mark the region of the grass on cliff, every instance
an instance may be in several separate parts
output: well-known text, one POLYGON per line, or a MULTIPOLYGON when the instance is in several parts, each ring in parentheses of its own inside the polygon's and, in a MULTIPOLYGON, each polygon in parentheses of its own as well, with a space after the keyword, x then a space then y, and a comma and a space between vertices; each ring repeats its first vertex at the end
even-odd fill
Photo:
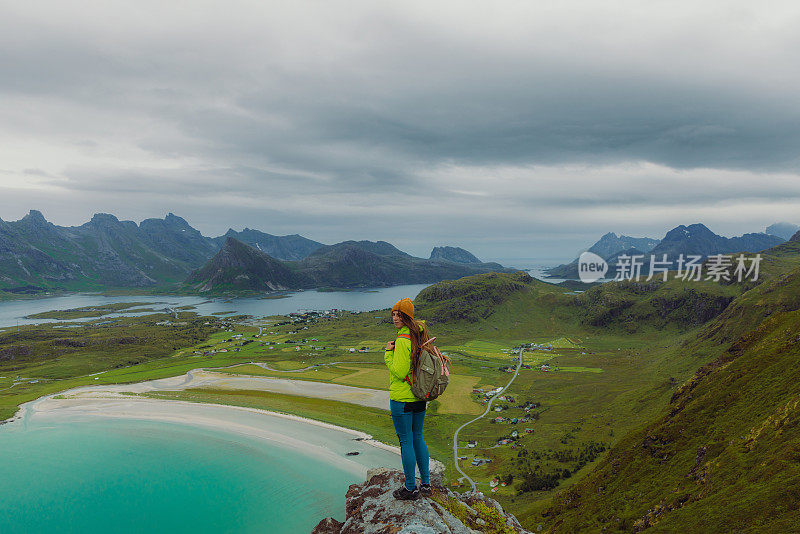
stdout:
POLYGON ((717 355, 705 365, 666 402, 664 413, 640 430, 630 433, 605 458, 591 475, 572 488, 557 495, 547 513, 546 526, 556 532, 594 532, 603 529, 608 532, 718 532, 794 532, 800 520, 800 373, 796 362, 800 359, 800 304, 797 300, 800 269, 775 277, 738 298, 727 311, 706 326, 685 348, 717 355))

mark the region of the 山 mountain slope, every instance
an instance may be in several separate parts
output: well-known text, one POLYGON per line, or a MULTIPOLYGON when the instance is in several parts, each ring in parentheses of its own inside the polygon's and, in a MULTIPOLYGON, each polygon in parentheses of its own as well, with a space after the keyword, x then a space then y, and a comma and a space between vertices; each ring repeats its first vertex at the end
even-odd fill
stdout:
POLYGON ((779 222, 771 225, 766 228, 766 232, 767 234, 776 236, 786 240, 790 239, 794 234, 800 230, 800 226, 791 223, 785 222, 779 222))
POLYGON ((639 238, 622 235, 617 236, 614 232, 608 232, 588 250, 604 258, 627 249, 635 249, 647 254, 661 242, 657 239, 647 238, 648 237, 639 238))
POLYGON ((480 260, 468 251, 459 247, 444 246, 440 247, 434 247, 430 255, 430 260, 444 260, 459 263, 466 263, 470 264, 481 263, 480 260))
POLYGON ((227 237, 232 237, 255 248, 260 251, 276 259, 290 261, 300 261, 316 250, 324 246, 323 244, 306 238, 297 234, 282 236, 277 236, 248 228, 238 232, 230 228, 225 235, 214 240, 221 247, 227 237))
POLYGON ((189 277, 186 283, 198 290, 205 291, 212 290, 258 290, 263 291, 295 288, 303 285, 299 278, 281 262, 229 236, 219 252, 204 266, 189 277))
MULTIPOLYGON (((612 268, 616 264, 616 260, 618 256, 624 253, 629 253, 646 254, 659 244, 659 240, 648 238, 638 238, 622 235, 617 236, 614 232, 609 232, 603 236, 587 250, 598 255, 607 261, 612 268)), ((569 264, 562 264, 547 271, 548 276, 556 278, 578 279, 578 257, 569 264)))
POLYGON ((192 287, 264 290, 271 288, 344 287, 386 286, 409 283, 427 283, 483 272, 505 270, 501 265, 494 263, 459 263, 416 258, 383 241, 347 241, 333 245, 325 245, 298 235, 277 236, 247 228, 240 232, 229 230, 225 237, 213 238, 205 237, 181 218, 171 213, 163 219, 147 219, 138 224, 132 221, 122 221, 110 214, 96 213, 88 223, 74 227, 60 227, 46 221, 41 213, 34 210, 19 221, 0 221, 0 289, 13 292, 34 292, 52 289, 77 290, 114 288, 179 287, 191 274, 204 266, 227 242, 227 238, 234 238, 255 248, 261 255, 240 251, 243 260, 234 267, 231 248, 192 278, 192 287), (269 275, 264 283, 255 281, 262 275, 269 275), (208 275, 203 281, 196 277, 208 275))
MULTIPOLYGON (((763 282, 737 297, 724 311, 706 325, 682 349, 689 354, 701 352, 717 355, 673 394, 661 417, 621 440, 588 477, 555 497, 546 517, 551 532, 793 532, 800 523, 800 372, 797 362, 800 358, 800 267, 788 271, 771 273, 763 282)), ((787 250, 771 250, 764 255, 788 254, 787 250)))
POLYGON ((155 251, 166 257, 172 257, 179 261, 183 262, 188 266, 196 266, 202 264, 218 250, 218 245, 191 226, 182 218, 170 213, 163 219, 157 219, 153 218, 142 221, 139 226, 139 232, 145 242, 155 251))
POLYGON ((679 255, 700 255, 704 257, 715 254, 726 254, 740 252, 758 252, 775 246, 784 241, 780 238, 766 234, 751 233, 731 238, 725 238, 714 233, 702 224, 694 224, 687 226, 681 225, 669 231, 658 245, 650 253, 659 258, 666 254, 669 261, 676 261, 679 255))
POLYGON ((452 279, 484 272, 511 272, 498 263, 459 264, 461 263, 435 261, 411 256, 384 242, 360 242, 348 241, 319 249, 299 263, 298 269, 317 286, 349 287, 364 286, 384 286, 419 283, 431 283, 446 279, 452 279))
POLYGON ((169 213, 165 219, 147 219, 139 225, 131 221, 121 221, 111 214, 95 214, 89 222, 77 227, 60 227, 46 221, 40 212, 33 210, 19 221, 8 222, 0 221, 0 287, 11 288, 18 286, 33 285, 45 288, 76 289, 119 287, 143 287, 182 281, 189 272, 208 259, 216 250, 215 245, 179 217, 169 213))
POLYGON ((229 237, 228 240, 242 246, 232 247, 226 241, 227 255, 242 254, 246 259, 235 261, 225 257, 224 268, 220 268, 217 256, 186 281, 192 287, 206 291, 223 291, 229 289, 263 290, 269 288, 271 284, 282 289, 294 288, 337 287, 343 288, 388 286, 404 284, 437 282, 444 279, 461 277, 476 273, 509 270, 496 263, 460 264, 449 262, 439 262, 413 257, 384 242, 348 241, 333 245, 320 247, 300 262, 281 262, 229 237), (233 280, 255 280, 270 272, 269 284, 249 286, 233 280))
MULTIPOLYGON (((669 231, 661 241, 644 238, 630 238, 624 235, 617 238, 614 233, 607 234, 591 247, 589 251, 599 255, 609 263, 609 276, 613 277, 618 257, 624 252, 628 255, 636 254, 645 256, 644 273, 649 265, 648 258, 652 255, 661 261, 666 254, 667 261, 674 266, 681 255, 685 257, 697 255, 703 258, 717 254, 730 254, 744 252, 759 252, 778 245, 784 241, 782 238, 764 233, 749 233, 738 237, 728 238, 715 234, 704 225, 699 223, 686 226, 681 225, 669 231)), ((552 268, 547 271, 548 276, 558 278, 578 278, 578 258, 572 262, 552 268)))

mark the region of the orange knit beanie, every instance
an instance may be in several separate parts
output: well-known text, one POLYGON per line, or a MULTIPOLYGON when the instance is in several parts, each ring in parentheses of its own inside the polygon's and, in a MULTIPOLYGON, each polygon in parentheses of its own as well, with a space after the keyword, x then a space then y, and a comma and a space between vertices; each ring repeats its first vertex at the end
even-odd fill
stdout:
POLYGON ((410 317, 410 318, 414 318, 414 306, 410 298, 404 298, 399 301, 392 306, 392 311, 400 311, 404 313, 410 317))

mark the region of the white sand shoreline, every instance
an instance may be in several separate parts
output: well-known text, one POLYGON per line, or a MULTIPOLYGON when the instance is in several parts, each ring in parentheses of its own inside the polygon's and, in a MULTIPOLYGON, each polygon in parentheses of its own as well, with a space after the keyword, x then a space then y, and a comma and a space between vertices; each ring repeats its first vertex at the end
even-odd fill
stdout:
POLYGON ((128 383, 79 386, 38 398, 23 404, 11 418, 0 421, 0 425, 12 422, 22 416, 26 406, 57 395, 68 395, 85 392, 132 393, 141 393, 153 391, 179 391, 191 388, 210 387, 231 390, 258 390, 290 395, 331 400, 386 410, 390 410, 387 391, 330 383, 270 377, 264 377, 215 372, 202 367, 190 370, 184 374, 171 377, 128 383))
MULTIPOLYGON (((108 419, 130 419, 188 425, 253 438, 315 457, 363 477, 369 468, 386 467, 400 468, 399 447, 380 442, 364 432, 296 415, 249 407, 133 396, 125 393, 143 393, 151 391, 174 391, 198 386, 198 380, 207 386, 208 378, 217 379, 198 369, 184 375, 139 383, 89 386, 83 386, 44 396, 21 405, 15 416, 8 420, 10 430, 31 424, 108 419), (357 451, 358 455, 348 454, 357 451)), ((293 380, 299 388, 316 388, 321 383, 293 380)), ((432 460, 431 469, 443 469, 439 462, 432 460)), ((388 405, 388 392, 376 392, 385 396, 388 405)), ((343 403, 343 410, 347 410, 347 404, 343 403)))

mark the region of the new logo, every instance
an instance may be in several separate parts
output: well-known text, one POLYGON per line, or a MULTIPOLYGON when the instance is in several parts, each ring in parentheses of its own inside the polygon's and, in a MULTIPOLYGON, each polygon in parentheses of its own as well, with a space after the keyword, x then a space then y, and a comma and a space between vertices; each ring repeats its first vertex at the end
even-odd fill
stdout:
POLYGON ((603 258, 596 254, 587 251, 582 253, 579 258, 578 265, 578 272, 580 280, 585 283, 592 283, 604 278, 609 269, 608 263, 603 258))

